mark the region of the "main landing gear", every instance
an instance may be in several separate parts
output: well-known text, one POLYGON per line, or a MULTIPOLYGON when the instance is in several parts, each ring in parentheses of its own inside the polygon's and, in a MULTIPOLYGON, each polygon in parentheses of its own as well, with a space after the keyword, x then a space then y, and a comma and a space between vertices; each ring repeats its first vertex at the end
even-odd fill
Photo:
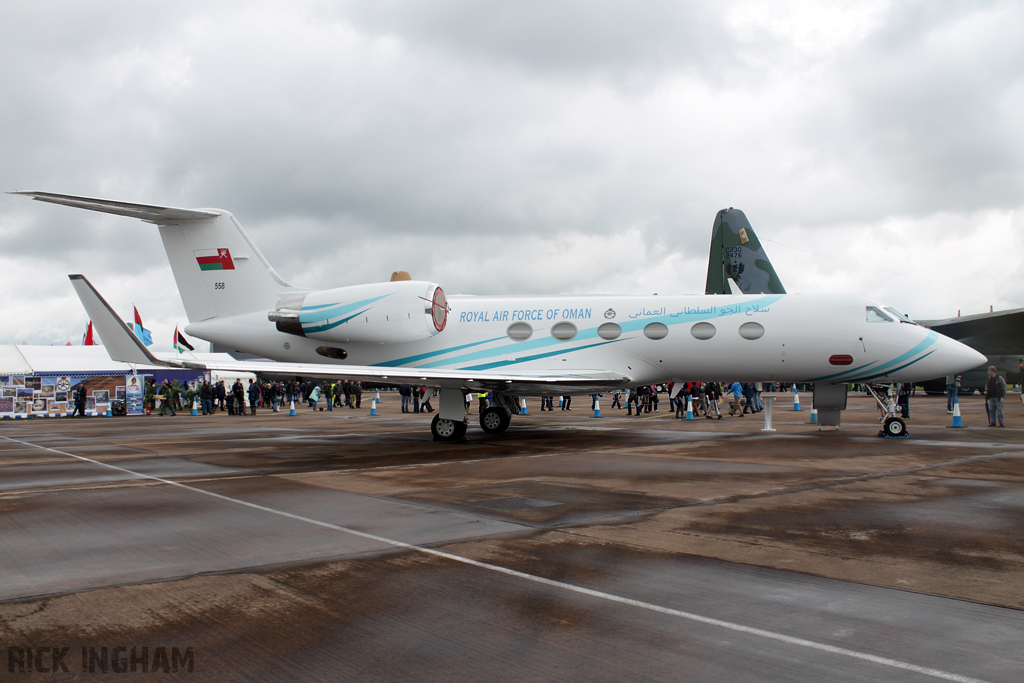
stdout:
POLYGON ((897 400, 901 384, 896 384, 873 386, 868 384, 867 389, 876 401, 881 412, 882 429, 878 433, 878 437, 891 438, 909 438, 906 428, 906 423, 902 418, 897 416, 897 400))
POLYGON ((506 431, 510 424, 511 418, 508 411, 503 407, 493 406, 484 410, 480 415, 480 424, 482 429, 488 434, 500 434, 506 431))
POLYGON ((431 431, 434 441, 445 442, 457 442, 464 439, 468 426, 465 421, 460 421, 448 419, 442 419, 439 415, 435 415, 431 422, 431 431))

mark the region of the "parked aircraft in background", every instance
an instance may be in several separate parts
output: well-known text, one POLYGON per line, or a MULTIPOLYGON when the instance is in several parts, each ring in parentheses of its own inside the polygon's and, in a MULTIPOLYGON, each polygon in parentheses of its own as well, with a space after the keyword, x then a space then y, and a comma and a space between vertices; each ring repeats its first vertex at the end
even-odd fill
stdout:
MULTIPOLYGON (((290 285, 277 274, 230 212, 217 209, 184 209, 40 192, 22 192, 36 200, 137 218, 157 225, 190 323, 186 334, 273 360, 210 364, 155 358, 135 337, 82 275, 71 275, 72 282, 112 358, 127 362, 178 365, 214 370, 238 369, 433 387, 440 390, 439 410, 430 427, 436 440, 459 440, 467 429, 464 392, 492 391, 495 405, 480 416, 481 427, 490 434, 503 432, 518 409, 519 395, 583 394, 677 380, 746 380, 815 383, 820 416, 846 408, 846 382, 898 383, 963 371, 985 361, 980 353, 897 315, 881 302, 858 296, 767 294, 652 296, 448 297, 436 283, 404 280, 314 290, 290 285)), ((885 432, 902 435, 906 429, 891 402, 886 404, 885 432)))
MULTIPOLYGON (((718 212, 714 224, 706 287, 706 294, 730 294, 729 279, 733 279, 744 294, 782 294, 787 293, 743 211, 730 208, 718 212)), ((914 322, 965 344, 987 357, 987 362, 963 373, 962 391, 983 390, 987 377, 986 364, 992 364, 1005 373, 1017 376, 1019 359, 1024 358, 1024 308, 937 320, 918 320, 914 322)), ((917 382, 930 393, 944 393, 947 381, 945 376, 917 382)))

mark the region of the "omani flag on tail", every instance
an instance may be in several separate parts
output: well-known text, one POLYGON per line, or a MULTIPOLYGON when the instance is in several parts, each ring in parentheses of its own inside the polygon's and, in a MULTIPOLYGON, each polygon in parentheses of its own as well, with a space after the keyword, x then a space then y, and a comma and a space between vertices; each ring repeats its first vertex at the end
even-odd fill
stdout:
POLYGON ((133 304, 134 314, 134 331, 136 335, 144 345, 149 346, 153 344, 151 332, 143 327, 142 319, 136 307, 133 304))
POLYGON ((230 252, 228 248, 218 248, 220 249, 202 250, 195 250, 193 252, 201 271, 218 270, 234 270, 235 268, 230 252))
POLYGON ((194 347, 189 343, 183 334, 179 332, 177 326, 176 327, 174 333, 173 345, 179 354, 183 353, 187 350, 190 351, 194 351, 194 347))

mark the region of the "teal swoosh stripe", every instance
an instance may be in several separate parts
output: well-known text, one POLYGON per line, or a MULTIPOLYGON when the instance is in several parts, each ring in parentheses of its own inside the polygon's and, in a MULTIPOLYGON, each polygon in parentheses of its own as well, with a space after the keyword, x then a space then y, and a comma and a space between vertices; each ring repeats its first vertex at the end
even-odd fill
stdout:
POLYGON ((828 380, 849 374, 858 372, 878 362, 879 361, 873 361, 854 368, 830 375, 808 380, 808 382, 815 382, 828 380))
MULTIPOLYGON (((418 366, 422 368, 432 368, 446 366, 450 364, 487 359, 499 355, 567 344, 548 336, 522 342, 512 342, 491 348, 418 366)), ((726 317, 722 315, 710 316, 705 313, 683 313, 675 315, 669 314, 618 323, 624 333, 641 330, 650 323, 659 322, 669 326, 726 317)), ((768 307, 786 295, 768 295, 733 307, 720 307, 725 310, 735 308, 727 316, 742 314, 746 306, 768 307)), ((580 341, 597 338, 597 326, 580 330, 573 341, 580 341)), ((393 365, 397 361, 389 361, 380 365, 393 365)))
POLYGON ((880 372, 875 377, 884 376, 889 369, 912 358, 930 347, 936 343, 938 339, 938 333, 934 331, 929 331, 925 338, 917 345, 905 353, 883 364, 872 369, 872 372, 880 372))
POLYGON ((570 353, 621 341, 621 339, 616 340, 606 341, 570 349, 561 349, 550 352, 519 358, 509 361, 500 361, 474 366, 459 368, 461 370, 481 371, 492 369, 498 367, 505 367, 516 364, 549 357, 566 353, 570 353))
POLYGON ((332 318, 338 317, 384 298, 392 295, 386 294, 381 296, 371 298, 347 304, 329 304, 330 308, 323 308, 315 312, 305 313, 319 307, 303 307, 299 317, 300 323, 304 324, 325 322, 332 318))
POLYGON ((867 381, 895 372, 897 372, 916 363, 933 354, 936 350, 933 350, 899 367, 889 370, 880 374, 877 374, 862 378, 857 378, 861 381, 867 381))
POLYGON ((471 343, 461 345, 401 358, 386 362, 375 364, 374 367, 402 365, 408 363, 414 362, 428 358, 453 352, 472 347, 494 342, 505 338, 504 334, 503 336, 471 343))
POLYGON ((364 309, 345 318, 338 320, 333 323, 310 327, 303 327, 303 332, 308 333, 314 333, 326 331, 334 328, 369 310, 370 309, 364 309))

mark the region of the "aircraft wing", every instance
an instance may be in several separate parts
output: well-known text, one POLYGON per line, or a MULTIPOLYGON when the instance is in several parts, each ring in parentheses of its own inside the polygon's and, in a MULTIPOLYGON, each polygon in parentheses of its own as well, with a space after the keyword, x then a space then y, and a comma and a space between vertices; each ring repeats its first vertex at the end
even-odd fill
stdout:
POLYGON ((178 357, 167 359, 157 357, 136 337, 99 293, 82 274, 68 275, 112 360, 134 364, 218 371, 237 371, 322 378, 342 378, 382 384, 410 384, 439 388, 459 388, 470 392, 489 391, 517 394, 540 393, 548 394, 601 392, 631 384, 632 378, 618 373, 601 370, 586 370, 569 373, 545 373, 515 374, 437 369, 264 361, 205 361, 178 357))
POLYGON ((158 224, 211 218, 220 215, 216 212, 193 209, 188 209, 141 204, 79 196, 33 191, 19 191, 7 193, 30 196, 35 200, 106 213, 137 218, 147 222, 158 224))
POLYGON ((1005 338, 1005 341, 1018 340, 1016 346, 1019 351, 1021 345, 1019 340, 1024 338, 1024 308, 971 315, 941 320, 915 321, 954 339, 963 339, 981 337, 996 337, 1005 338))

